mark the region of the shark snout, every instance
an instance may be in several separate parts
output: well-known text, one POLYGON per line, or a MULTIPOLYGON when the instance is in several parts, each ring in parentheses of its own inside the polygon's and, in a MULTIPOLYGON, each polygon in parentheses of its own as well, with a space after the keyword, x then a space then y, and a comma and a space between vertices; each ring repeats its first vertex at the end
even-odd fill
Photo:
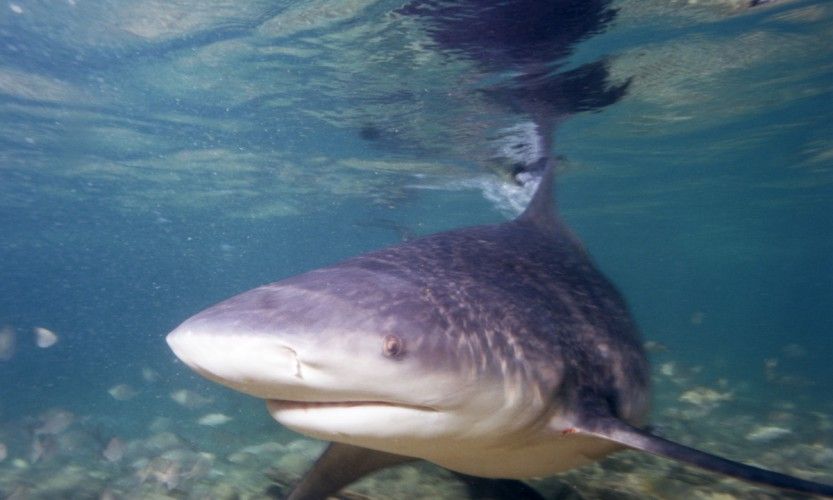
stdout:
POLYGON ((301 382, 303 375, 297 352, 272 336, 247 332, 215 331, 187 321, 166 336, 167 343, 177 357, 190 368, 207 378, 241 392, 264 399, 277 399, 289 397, 294 386, 298 386, 301 382))

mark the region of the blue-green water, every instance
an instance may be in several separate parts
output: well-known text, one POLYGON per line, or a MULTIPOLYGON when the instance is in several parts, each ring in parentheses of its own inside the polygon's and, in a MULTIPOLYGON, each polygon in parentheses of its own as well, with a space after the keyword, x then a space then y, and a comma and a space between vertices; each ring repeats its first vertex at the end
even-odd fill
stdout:
MULTIPOLYGON (((397 14, 398 2, 177 2, 71 0, 64 2, 7 2, 0 6, 0 320, 17 341, 0 362, 0 441, 7 450, 0 462, 0 497, 31 498, 213 497, 221 487, 257 499, 270 483, 263 471, 291 452, 271 450, 245 460, 233 456, 247 446, 300 439, 271 421, 261 403, 198 378, 173 358, 163 336, 196 311, 235 293, 415 235, 509 218, 509 201, 522 197, 497 173, 493 157, 500 130, 527 119, 490 101, 478 90, 492 75, 468 61, 437 52, 414 20, 397 14), (146 472, 149 463, 179 450, 163 459, 190 470, 198 453, 211 454, 193 474, 179 473, 174 487, 146 472), (55 408, 73 413, 69 427, 53 434, 37 431, 55 408), (112 436, 128 444, 124 457, 113 461, 100 456, 112 436), (201 405, 181 405, 170 396, 184 388, 211 400, 201 405), (60 340, 49 348, 36 347, 32 329, 49 328, 60 340), (217 412, 233 418, 220 426, 199 425, 197 419, 217 412), (184 440, 156 446, 145 445, 165 431, 184 440), (65 475, 81 478, 78 484, 44 485, 65 475), (117 398, 107 392, 121 383, 132 389, 117 398), (49 451, 32 451, 36 441, 49 451)), ((557 196, 564 216, 627 298, 653 353, 656 425, 671 437, 786 472, 833 481, 833 83, 833 8, 825 1, 795 1, 745 9, 737 2, 643 2, 621 1, 617 18, 608 30, 577 45, 570 65, 608 56, 614 81, 632 80, 626 96, 613 106, 567 118, 556 133, 556 152, 566 158, 557 196), (684 395, 713 390, 715 401, 697 404, 684 395), (753 433, 771 427, 782 435, 762 440, 753 433)), ((625 454, 563 477, 588 498, 617 490, 623 495, 675 498, 685 494, 745 493, 742 487, 634 454, 625 454)), ((434 482, 438 472, 420 469, 414 478, 402 472, 363 490, 381 498, 434 482)), ((303 462, 276 474, 291 479, 306 466, 303 462)), ((460 493, 449 480, 446 495, 460 493)), ((413 489, 412 496, 440 494, 413 489)), ((299 455, 312 459, 314 447, 299 455)))

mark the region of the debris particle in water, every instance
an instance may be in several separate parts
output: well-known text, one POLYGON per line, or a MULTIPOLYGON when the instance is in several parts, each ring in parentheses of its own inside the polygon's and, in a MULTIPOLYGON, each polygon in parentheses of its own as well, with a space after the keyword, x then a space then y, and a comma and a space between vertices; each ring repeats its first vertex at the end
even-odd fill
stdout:
POLYGON ((8 451, 6 446, 4 443, 0 442, 0 462, 4 461, 7 457, 8 455, 8 451))
POLYGON ((138 395, 138 391, 132 387, 126 384, 119 384, 115 386, 110 388, 108 392, 113 398, 119 401, 126 401, 132 399, 137 395, 138 395))
POLYGON ((9 6, 10 10, 16 14, 21 14, 24 12, 23 11, 22 7, 17 4, 13 3, 9 3, 9 6))
POLYGON ((217 426, 222 425, 232 420, 232 418, 224 414, 218 413, 211 413, 213 414, 208 414, 202 417, 198 420, 198 424, 208 426, 217 426))
POLYGON ((48 348, 54 345, 59 339, 57 335, 49 329, 41 327, 35 327, 33 331, 35 335, 35 341, 37 346, 41 348, 48 348))

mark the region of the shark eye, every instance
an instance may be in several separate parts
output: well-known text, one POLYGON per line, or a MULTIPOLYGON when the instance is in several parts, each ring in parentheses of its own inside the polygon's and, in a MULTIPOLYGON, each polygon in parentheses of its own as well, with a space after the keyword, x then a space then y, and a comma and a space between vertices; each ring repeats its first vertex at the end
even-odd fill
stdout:
POLYGON ((403 339, 393 335, 386 335, 383 341, 383 352, 384 356, 395 359, 399 359, 405 355, 405 343, 403 339))

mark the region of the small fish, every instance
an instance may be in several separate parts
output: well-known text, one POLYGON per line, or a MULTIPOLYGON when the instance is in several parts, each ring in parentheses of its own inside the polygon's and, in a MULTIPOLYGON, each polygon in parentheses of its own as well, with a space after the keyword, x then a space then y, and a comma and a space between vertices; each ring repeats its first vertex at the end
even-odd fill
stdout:
POLYGON ((177 403, 187 408, 194 409, 204 406, 214 401, 210 398, 202 396, 192 391, 183 389, 172 392, 169 397, 177 403))
POLYGON ((779 360, 775 358, 769 358, 764 360, 764 371, 766 378, 768 382, 775 382, 779 378, 777 373, 777 369, 779 364, 779 360))
POLYGON ((791 430, 781 427, 767 425, 769 426, 758 426, 746 435, 746 439, 753 442, 766 443, 776 440, 792 433, 791 430))
POLYGON ((682 394, 679 398, 680 401, 686 402, 696 406, 710 408, 716 407, 720 402, 733 400, 733 394, 730 392, 719 392, 709 388, 703 387, 695 387, 682 394))
POLYGON ((705 314, 701 311, 697 311, 693 312, 690 318, 690 323, 693 325, 701 325, 703 322, 705 318, 705 314))
POLYGON ((126 384, 119 384, 115 386, 110 388, 108 392, 113 398, 119 401, 126 401, 132 399, 138 395, 138 391, 132 387, 126 384))
POLYGON ((114 463, 119 462, 123 458, 126 447, 125 443, 117 437, 112 437, 102 452, 102 456, 108 461, 114 463))
POLYGON ((8 456, 8 450, 5 444, 1 442, 0 443, 0 462, 4 461, 8 456))
POLYGON ((37 435, 33 438, 30 451, 30 462, 34 463, 51 458, 57 454, 58 450, 58 444, 54 436, 55 435, 45 435, 41 436, 37 435))
POLYGON ((162 458, 156 458, 136 473, 142 483, 146 482, 149 478, 164 485, 168 491, 175 489, 179 484, 182 477, 180 470, 180 464, 174 461, 162 458))
POLYGON ((59 341, 59 337, 55 333, 48 329, 41 327, 35 327, 33 331, 35 335, 35 341, 37 346, 41 348, 48 348, 52 346, 59 341))
POLYGON ((804 347, 798 344, 792 343, 783 347, 781 350, 784 354, 786 356, 790 358, 805 358, 808 354, 808 350, 804 347))
POLYGON ((667 346, 660 342, 656 341, 647 341, 644 343, 644 347, 647 352, 654 353, 660 353, 665 352, 668 350, 667 346))
POLYGON ((7 325, 0 328, 0 361, 9 361, 13 356, 15 351, 16 337, 14 329, 10 326, 7 325))
POLYGON ((149 383, 153 383, 157 382, 160 378, 160 374, 151 368, 147 367, 142 367, 142 378, 145 382, 149 383))
POLYGON ((60 409, 53 409, 44 413, 39 416, 40 425, 34 429, 34 435, 54 435, 59 434, 68 428, 74 422, 75 417, 71 412, 60 409))
POLYGON ((200 418, 197 422, 199 425, 212 426, 217 426, 222 425, 232 420, 232 418, 224 414, 218 413, 211 413, 213 414, 208 414, 200 418))
POLYGON ((781 348, 781 352, 789 358, 797 359, 806 357, 808 353, 807 352, 807 348, 798 344, 788 344, 781 348))

